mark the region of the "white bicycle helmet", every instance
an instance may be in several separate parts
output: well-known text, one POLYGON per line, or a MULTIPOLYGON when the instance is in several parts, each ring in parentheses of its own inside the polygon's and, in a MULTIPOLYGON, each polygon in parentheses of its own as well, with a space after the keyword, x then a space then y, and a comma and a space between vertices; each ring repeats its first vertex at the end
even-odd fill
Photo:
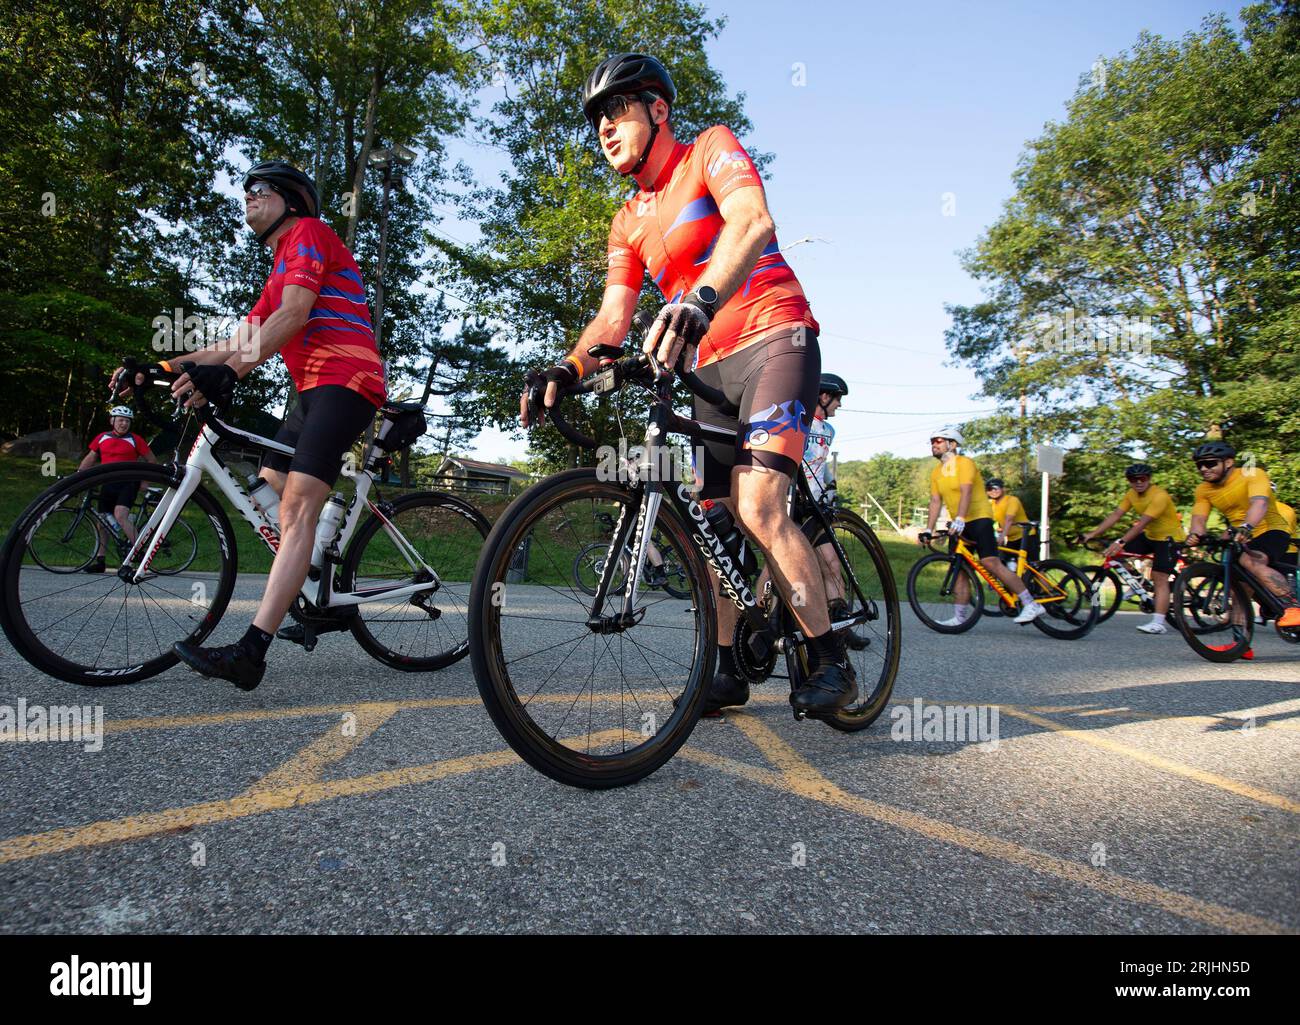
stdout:
POLYGON ((129 419, 133 419, 133 410, 129 407, 120 405, 110 409, 109 413, 110 417, 116 417, 121 416, 129 419))
POLYGON ((959 445, 964 445, 964 439, 962 433, 956 428, 949 425, 945 425, 931 432, 930 438, 941 438, 954 441, 959 445))

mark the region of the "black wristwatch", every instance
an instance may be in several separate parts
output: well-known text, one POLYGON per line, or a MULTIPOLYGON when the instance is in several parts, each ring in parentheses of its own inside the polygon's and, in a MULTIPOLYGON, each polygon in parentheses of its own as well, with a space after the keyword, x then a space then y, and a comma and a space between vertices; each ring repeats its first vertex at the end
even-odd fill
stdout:
POLYGON ((719 297, 716 289, 707 285, 700 285, 685 298, 689 300, 695 300, 697 305, 702 307, 711 320, 717 315, 719 297))

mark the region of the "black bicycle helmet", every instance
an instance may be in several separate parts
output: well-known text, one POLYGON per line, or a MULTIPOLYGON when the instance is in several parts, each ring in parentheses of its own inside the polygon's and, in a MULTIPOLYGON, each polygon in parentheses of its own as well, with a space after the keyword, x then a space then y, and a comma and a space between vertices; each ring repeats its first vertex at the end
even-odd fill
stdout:
MULTIPOLYGON (((621 53, 607 58, 598 65, 585 82, 582 94, 582 108, 585 116, 594 129, 599 129, 599 116, 595 109, 597 104, 611 95, 651 92, 663 98, 670 106, 675 102, 676 90, 668 71, 657 59, 643 54, 621 53)), ((628 173, 636 174, 644 167, 660 128, 650 116, 651 135, 643 153, 628 173)), ((649 116, 650 104, 642 97, 649 116)))
POLYGON ((313 180, 293 165, 283 160, 270 160, 257 163, 245 174, 243 186, 246 191, 254 181, 266 181, 285 199, 286 209, 284 214, 257 238, 259 242, 264 241, 290 216, 318 217, 320 208, 318 195, 313 180))
POLYGON ((1236 458, 1236 448, 1226 441, 1217 440, 1203 443, 1194 450, 1192 458, 1196 460, 1205 459, 1221 459, 1236 458))
POLYGON ((1128 479, 1144 476, 1150 477, 1154 474, 1154 470, 1149 464, 1141 463, 1135 463, 1126 468, 1124 476, 1128 479))
POLYGON ((849 392, 847 384, 841 376, 831 373, 823 373, 820 378, 819 393, 827 393, 841 397, 846 396, 849 392))
POLYGON ((994 477, 986 481, 986 490, 995 488, 1006 489, 1002 479, 994 477))

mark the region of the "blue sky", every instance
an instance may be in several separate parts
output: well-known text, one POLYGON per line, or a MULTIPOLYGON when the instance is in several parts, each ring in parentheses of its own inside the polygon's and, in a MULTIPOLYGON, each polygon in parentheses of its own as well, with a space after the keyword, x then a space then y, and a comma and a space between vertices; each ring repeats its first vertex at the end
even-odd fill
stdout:
MULTIPOLYGON (((1011 174, 1026 142, 1040 134, 1046 122, 1063 117, 1065 103, 1094 63, 1130 47, 1143 29, 1173 39, 1198 28, 1205 15, 1219 11, 1235 16, 1238 6, 1180 2, 999 3, 855 4, 809 0, 795 5, 767 0, 729 0, 707 4, 710 12, 729 22, 709 50, 732 92, 743 92, 754 129, 744 142, 776 156, 767 176, 768 199, 787 258, 799 276, 822 328, 823 366, 847 378, 852 390, 835 422, 839 460, 861 459, 883 450, 906 456, 928 454, 926 440, 934 426, 972 418, 991 407, 970 371, 946 365, 944 304, 974 302, 981 293, 961 268, 957 252, 973 244, 1011 194, 1011 174), (946 193, 955 205, 955 215, 943 213, 946 193), (790 247, 803 238, 829 239, 790 247)), ((526 439, 491 430, 478 438, 477 458, 520 458, 526 452, 526 439)))

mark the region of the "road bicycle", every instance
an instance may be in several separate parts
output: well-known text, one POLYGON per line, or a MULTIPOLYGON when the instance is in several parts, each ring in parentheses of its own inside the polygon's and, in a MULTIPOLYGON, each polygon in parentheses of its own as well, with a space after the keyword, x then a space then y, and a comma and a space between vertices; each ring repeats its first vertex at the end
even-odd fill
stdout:
MULTIPOLYGON (((1232 662, 1245 656, 1251 649, 1256 619, 1255 604, 1273 621, 1277 634, 1288 643, 1300 643, 1300 628, 1282 628, 1275 623, 1288 606, 1286 601, 1273 593, 1241 558, 1245 546, 1238 539, 1204 538, 1198 546, 1179 545, 1180 552, 1196 547, 1217 555, 1217 561, 1203 560, 1188 563, 1175 577, 1171 604, 1179 631, 1196 654, 1209 661, 1221 663, 1232 662)), ((1295 578, 1296 567, 1284 563, 1283 575, 1295 578)))
MULTIPOLYGON (((1123 603, 1135 604, 1141 612, 1153 615, 1155 611, 1155 590, 1153 580, 1142 573, 1134 564, 1134 560, 1149 560, 1154 557, 1145 554, 1122 551, 1113 556, 1105 556, 1102 563, 1080 567, 1098 592, 1100 607, 1099 623, 1105 622, 1115 614, 1123 603)), ((1095 539, 1084 543, 1080 537, 1077 542, 1090 551, 1102 553, 1109 547, 1107 542, 1095 539)), ((1172 610, 1166 614, 1166 621, 1176 626, 1176 620, 1172 610)), ((1185 564, 1185 559, 1179 558, 1179 569, 1185 564)), ((1176 574, 1169 574, 1171 584, 1176 574)))
MULTIPOLYGON (((683 599, 690 597, 685 585, 685 571, 673 550, 662 543, 662 538, 656 536, 651 539, 647 560, 642 571, 643 583, 650 588, 660 587, 674 598, 683 599), (652 565, 651 560, 657 552, 661 561, 658 567, 652 565)), ((583 593, 594 597, 604 566, 609 545, 603 541, 595 541, 583 546, 574 561, 574 581, 583 593)), ((615 593, 622 589, 631 560, 631 549, 624 549, 616 567, 610 587, 615 593)), ((598 513, 597 517, 612 535, 615 524, 609 513, 598 513)))
MULTIPOLYGON (((933 537, 924 544, 931 551, 913 565, 907 580, 908 600, 915 614, 930 629, 946 634, 958 634, 972 629, 985 610, 984 583, 997 595, 1002 615, 1016 615, 1021 602, 973 554, 962 537, 957 537, 950 552, 935 551, 933 537), (971 612, 960 624, 949 624, 941 618, 943 612, 952 610, 959 578, 965 578, 971 612)), ((1017 557, 1014 571, 1020 576, 1032 597, 1046 609, 1046 614, 1031 621, 1040 631, 1059 639, 1078 639, 1087 635, 1099 619, 1098 600, 1090 582, 1078 568, 1062 559, 1032 560, 1025 549, 999 546, 999 552, 1017 557)), ((1020 525, 1026 528, 1037 526, 1032 521, 1020 525)))
MULTIPOLYGON (((292 448, 224 423, 209 404, 193 411, 200 426, 185 463, 97 466, 69 476, 38 496, 18 518, 0 551, 0 625, 20 656, 48 675, 85 685, 127 684, 155 676, 176 664, 174 642, 200 643, 213 632, 228 607, 237 577, 238 550, 227 509, 233 509, 274 556, 281 542, 277 523, 253 500, 221 458, 219 442, 235 443, 245 451, 293 456, 292 448), (90 491, 126 481, 163 490, 119 564, 102 574, 69 580, 70 559, 53 572, 32 553, 50 550, 46 533, 62 534, 58 512, 82 508, 90 491), (198 551, 186 569, 165 575, 152 569, 165 544, 179 534, 197 539, 198 551), (222 502, 202 484, 205 476, 215 485, 222 502)), ((387 403, 379 413, 383 422, 354 469, 344 468, 356 488, 351 500, 336 491, 323 508, 309 576, 289 614, 302 627, 301 645, 311 651, 320 633, 348 629, 364 650, 387 666, 404 671, 436 670, 463 658, 468 649, 466 614, 470 576, 489 523, 472 505, 440 492, 417 492, 386 501, 373 486, 389 455, 411 443, 425 424, 420 403, 387 403)), ((124 360, 129 380, 143 372, 148 383, 136 391, 143 404, 150 386, 169 387, 180 373, 124 360)))
MULTIPOLYGON (((595 346, 590 354, 602 361, 601 371, 562 393, 610 395, 632 385, 651 393, 644 445, 638 460, 622 463, 616 474, 581 467, 546 478, 522 493, 498 519, 482 551, 471 592, 470 653, 480 694, 497 728, 523 760, 551 778, 569 785, 597 789, 628 785, 656 771, 685 743, 699 718, 716 666, 717 630, 714 577, 740 614, 732 640, 739 671, 752 685, 772 678, 780 655, 793 693, 811 672, 807 641, 783 596, 770 589, 761 599, 755 593, 759 562, 742 534, 716 531, 693 486, 670 459, 669 435, 686 435, 698 444, 707 436, 734 443, 738 432, 679 416, 671 403, 674 374, 649 355, 613 346, 595 346), (652 538, 684 568, 684 600, 641 587, 648 540, 652 538), (595 543, 607 551, 594 596, 574 584, 574 557, 595 543), (631 552, 629 571, 618 580, 616 569, 624 552, 631 552)), ((836 730, 855 731, 868 727, 885 709, 899 665, 900 640, 897 592, 886 553, 870 528, 855 517, 831 518, 818 511, 815 534, 834 544, 848 597, 847 613, 832 628, 860 630, 871 642, 851 654, 860 694, 855 703, 823 719, 836 730)), ((596 448, 598 443, 569 424, 558 403, 545 413, 565 439, 584 449, 596 448)), ((724 406, 725 398, 686 370, 675 375, 705 401, 724 406)), ((807 483, 796 473, 795 488, 807 498, 807 483)))
MULTIPOLYGON (((51 573, 62 574, 83 572, 95 562, 97 553, 106 553, 110 548, 116 551, 119 562, 125 559, 131 544, 113 514, 99 511, 99 492, 88 488, 79 506, 58 508, 50 516, 40 535, 27 550, 37 565, 51 573)), ((198 540, 189 524, 181 520, 164 540, 150 565, 151 572, 162 575, 173 575, 190 567, 198 551, 198 540)), ((140 488, 128 517, 136 527, 148 521, 163 491, 160 487, 140 488)))

